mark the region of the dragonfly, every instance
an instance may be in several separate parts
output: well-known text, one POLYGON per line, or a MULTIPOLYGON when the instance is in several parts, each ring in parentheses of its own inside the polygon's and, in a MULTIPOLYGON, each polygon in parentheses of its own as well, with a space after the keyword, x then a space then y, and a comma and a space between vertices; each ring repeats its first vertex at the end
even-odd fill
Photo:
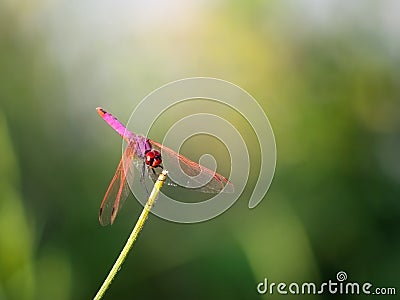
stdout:
MULTIPOLYGON (((124 151, 115 173, 101 203, 99 213, 99 220, 101 225, 105 226, 114 222, 118 212, 129 193, 129 186, 128 182, 133 182, 135 168, 140 171, 140 180, 148 191, 144 181, 145 176, 149 176, 154 182, 163 168, 163 161, 168 161, 169 166, 179 167, 188 177, 202 185, 193 190, 208 193, 218 193, 223 192, 230 193, 234 193, 234 186, 230 181, 221 175, 179 154, 173 150, 143 136, 135 134, 127 129, 116 117, 99 106, 96 109, 101 118, 117 132, 128 143, 124 151), (204 178, 208 181, 204 184, 204 178)), ((170 182, 170 185, 177 185, 170 182)))

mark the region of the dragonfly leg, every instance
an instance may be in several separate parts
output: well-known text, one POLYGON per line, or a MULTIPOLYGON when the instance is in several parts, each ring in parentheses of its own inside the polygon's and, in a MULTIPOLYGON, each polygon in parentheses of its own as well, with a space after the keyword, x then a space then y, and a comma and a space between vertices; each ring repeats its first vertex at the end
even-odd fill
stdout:
POLYGON ((150 197, 150 194, 146 184, 144 182, 143 184, 144 186, 148 197, 150 197))
POLYGON ((146 167, 145 162, 143 162, 141 175, 140 178, 140 182, 143 183, 144 183, 145 174, 146 170, 146 167))
POLYGON ((145 181, 145 176, 147 172, 147 170, 145 162, 143 162, 141 175, 140 176, 140 181, 145 188, 146 192, 149 198, 150 194, 145 181))
POLYGON ((158 177, 161 173, 161 172, 157 174, 155 170, 157 168, 161 168, 161 170, 165 170, 164 169, 162 165, 158 165, 157 167, 153 167, 151 168, 153 173, 155 177, 158 177))

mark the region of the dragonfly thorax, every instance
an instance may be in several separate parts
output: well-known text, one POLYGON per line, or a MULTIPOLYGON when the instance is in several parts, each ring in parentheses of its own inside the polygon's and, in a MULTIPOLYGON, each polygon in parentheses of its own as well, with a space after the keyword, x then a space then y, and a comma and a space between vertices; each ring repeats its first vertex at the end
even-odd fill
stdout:
POLYGON ((162 161, 161 154, 159 151, 155 150, 150 150, 145 152, 145 161, 146 165, 147 165, 154 168, 159 166, 160 165, 162 161))

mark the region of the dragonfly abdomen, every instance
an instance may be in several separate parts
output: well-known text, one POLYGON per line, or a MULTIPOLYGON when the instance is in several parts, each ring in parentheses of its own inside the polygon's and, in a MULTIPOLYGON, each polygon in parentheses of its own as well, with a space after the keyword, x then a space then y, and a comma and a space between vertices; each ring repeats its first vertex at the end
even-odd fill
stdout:
POLYGON ((135 135, 131 132, 115 117, 114 116, 103 109, 99 107, 96 110, 103 119, 116 131, 126 140, 129 141, 135 137, 135 135))

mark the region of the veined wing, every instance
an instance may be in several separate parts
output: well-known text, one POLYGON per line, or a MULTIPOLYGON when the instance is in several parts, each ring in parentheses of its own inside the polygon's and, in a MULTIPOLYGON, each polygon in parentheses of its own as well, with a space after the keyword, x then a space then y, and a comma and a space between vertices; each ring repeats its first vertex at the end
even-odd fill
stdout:
POLYGON ((135 147, 136 145, 134 141, 130 141, 124 152, 122 157, 119 163, 116 171, 106 192, 100 207, 99 214, 99 220, 101 225, 105 226, 109 224, 113 224, 119 210, 122 206, 125 200, 129 194, 129 188, 128 181, 132 180, 134 175, 133 166, 132 162, 135 151, 135 147))
MULTIPOLYGON (((158 143, 154 141, 150 140, 150 142, 153 148, 161 152, 163 164, 167 161, 175 167, 173 168, 180 168, 190 177, 184 179, 185 181, 192 180, 198 184, 203 185, 193 190, 209 193, 218 193, 222 191, 229 193, 234 193, 234 187, 232 183, 227 179, 221 175, 205 167, 200 165, 181 155, 177 153, 171 149, 158 143)), ((173 170, 168 170, 171 175, 173 170)))

